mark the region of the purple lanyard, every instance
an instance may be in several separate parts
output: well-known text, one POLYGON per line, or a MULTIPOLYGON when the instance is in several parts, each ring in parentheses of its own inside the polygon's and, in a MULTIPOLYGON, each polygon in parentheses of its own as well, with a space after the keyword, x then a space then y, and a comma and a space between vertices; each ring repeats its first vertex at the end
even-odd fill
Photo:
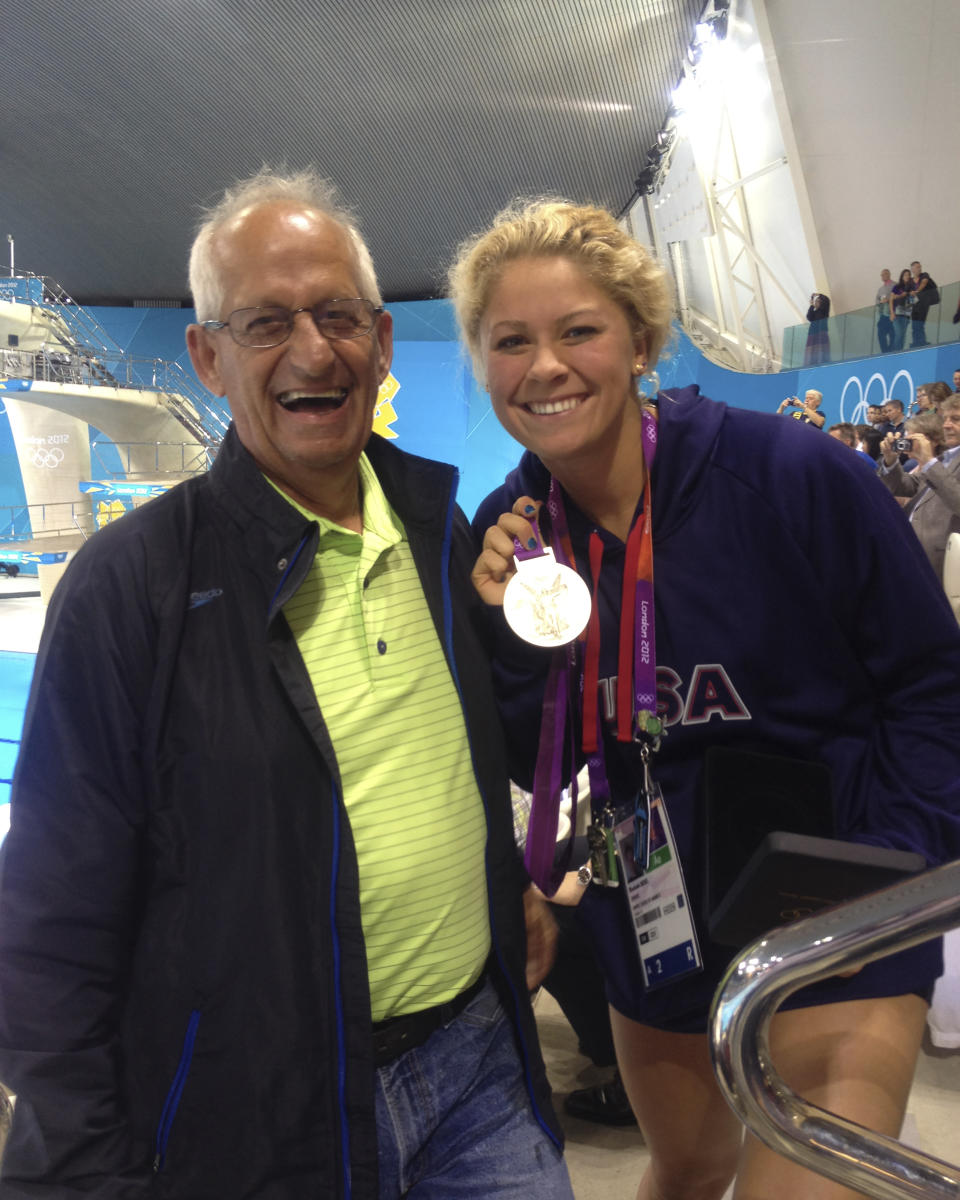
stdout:
MULTIPOLYGON (((571 828, 576 831, 577 793, 573 703, 579 694, 593 810, 596 814, 611 807, 611 796, 604 758, 598 698, 599 622, 599 581, 602 543, 596 531, 592 536, 593 611, 588 629, 586 654, 579 655, 576 642, 555 651, 546 683, 530 820, 525 851, 525 867, 536 884, 548 897, 556 891, 569 864, 573 841, 572 835, 562 860, 554 866, 562 788, 566 778, 570 780, 571 828), (579 676, 577 688, 571 685, 576 672, 579 676)), ((656 720, 656 670, 652 544, 651 473, 657 447, 658 421, 645 409, 642 420, 642 443, 646 468, 645 501, 640 515, 629 535, 622 597, 619 664, 621 675, 632 676, 632 696, 629 678, 618 681, 618 740, 632 741, 638 728, 645 732, 649 720, 656 720)), ((546 505, 554 528, 554 553, 558 561, 575 568, 575 561, 560 487, 552 476, 546 505)))

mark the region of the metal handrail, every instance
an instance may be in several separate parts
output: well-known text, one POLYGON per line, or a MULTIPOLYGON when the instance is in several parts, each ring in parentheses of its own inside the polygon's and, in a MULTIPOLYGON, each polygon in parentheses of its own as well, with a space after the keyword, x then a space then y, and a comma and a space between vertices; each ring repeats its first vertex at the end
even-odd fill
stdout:
POLYGON ((743 1122, 771 1149, 828 1178, 882 1200, 954 1200, 960 1197, 960 1169, 814 1106, 789 1088, 774 1070, 770 1058, 768 1032, 773 1014, 789 995, 806 985, 926 941, 960 924, 960 865, 959 861, 934 869, 887 888, 775 930, 741 951, 726 975, 714 999, 710 1019, 711 1055, 722 1093, 743 1122))
POLYGON ((155 358, 144 358, 126 354, 89 312, 84 309, 51 277, 18 271, 11 278, 39 281, 40 298, 9 296, 11 302, 37 304, 47 312, 53 322, 51 332, 60 340, 42 346, 39 351, 5 350, 0 357, 0 375, 44 382, 110 386, 160 392, 169 411, 208 450, 215 454, 230 421, 207 390, 194 383, 177 363, 155 358))

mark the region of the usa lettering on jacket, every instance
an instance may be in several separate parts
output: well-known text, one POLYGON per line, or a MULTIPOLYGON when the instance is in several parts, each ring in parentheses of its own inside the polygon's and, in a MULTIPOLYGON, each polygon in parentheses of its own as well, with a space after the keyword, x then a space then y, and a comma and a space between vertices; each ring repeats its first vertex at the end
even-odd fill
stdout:
MULTIPOLYGON (((667 666, 658 666, 656 673, 657 682, 658 714, 666 726, 706 724, 715 716, 724 721, 752 719, 750 712, 722 664, 710 663, 694 666, 688 687, 678 672, 667 666)), ((612 723, 616 721, 616 701, 617 675, 599 680, 605 719, 612 723)))

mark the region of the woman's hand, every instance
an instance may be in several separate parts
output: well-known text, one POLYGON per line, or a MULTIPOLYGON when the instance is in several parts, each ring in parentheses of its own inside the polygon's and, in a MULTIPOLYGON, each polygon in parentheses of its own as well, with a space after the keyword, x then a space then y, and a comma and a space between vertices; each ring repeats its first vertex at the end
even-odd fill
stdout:
POLYGON ((542 506, 542 502, 523 495, 515 503, 511 512, 502 514, 496 525, 488 528, 484 537, 482 551, 471 573, 473 585, 484 602, 493 606, 502 606, 507 583, 516 572, 514 564, 514 537, 523 545, 533 549, 537 545, 531 521, 542 506))

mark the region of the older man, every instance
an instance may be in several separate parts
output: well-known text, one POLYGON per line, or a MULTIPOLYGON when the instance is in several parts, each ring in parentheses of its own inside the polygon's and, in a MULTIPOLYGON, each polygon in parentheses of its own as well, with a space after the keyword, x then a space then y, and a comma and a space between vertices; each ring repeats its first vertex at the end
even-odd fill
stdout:
POLYGON ((947 539, 951 532, 960 532, 960 395, 954 394, 942 406, 942 454, 937 434, 941 418, 930 412, 907 420, 907 435, 910 441, 910 453, 919 468, 910 474, 904 472, 894 443, 896 435, 889 433, 882 444, 882 461, 878 469, 879 476, 894 495, 909 498, 905 512, 938 577, 942 579, 943 565, 947 539))
POLYGON ((209 474, 186 483, 93 538, 70 566, 50 608, 27 716, 0 879, 0 1077, 18 1093, 0 1196, 263 1200, 571 1196, 524 980, 522 871, 515 856, 504 758, 469 574, 475 555, 450 468, 406 455, 370 434, 378 388, 391 365, 391 331, 366 246, 321 179, 262 174, 228 192, 198 233, 190 263, 198 323, 187 330, 191 356, 202 382, 228 400, 234 421, 209 474))
POLYGON ((782 415, 788 407, 794 409, 789 416, 803 423, 812 425, 817 428, 822 429, 825 423, 825 417, 819 410, 822 403, 822 393, 815 389, 807 389, 804 395, 804 400, 800 401, 798 397, 787 397, 778 405, 777 414, 782 415))

